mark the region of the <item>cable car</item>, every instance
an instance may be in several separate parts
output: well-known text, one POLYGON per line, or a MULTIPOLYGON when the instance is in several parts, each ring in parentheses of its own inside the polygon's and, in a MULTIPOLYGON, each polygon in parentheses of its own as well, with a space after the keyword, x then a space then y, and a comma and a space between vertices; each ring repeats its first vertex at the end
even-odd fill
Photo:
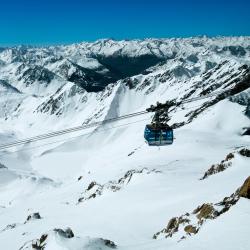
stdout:
POLYGON ((161 124, 160 126, 156 126, 153 124, 147 124, 144 131, 144 137, 149 146, 159 146, 168 145, 173 143, 174 136, 173 135, 173 129, 167 125, 165 125, 161 124))
POLYGON ((151 124, 146 125, 144 132, 144 137, 149 146, 162 146, 172 144, 173 142, 174 137, 173 130, 167 123, 170 119, 168 115, 169 111, 169 108, 177 104, 174 104, 176 103, 172 101, 168 101, 164 104, 160 104, 162 103, 157 102, 156 106, 151 105, 151 107, 147 109, 145 109, 149 112, 153 112, 155 113, 152 121, 151 124))

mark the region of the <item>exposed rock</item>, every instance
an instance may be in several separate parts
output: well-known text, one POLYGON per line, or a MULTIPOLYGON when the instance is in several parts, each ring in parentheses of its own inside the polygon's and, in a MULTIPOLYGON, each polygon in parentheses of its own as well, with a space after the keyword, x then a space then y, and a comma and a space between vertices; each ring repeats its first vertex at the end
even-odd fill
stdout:
POLYGON ((185 225, 184 231, 189 234, 196 234, 197 232, 197 228, 191 225, 187 225, 186 227, 185 225))
POLYGON ((32 240, 27 242, 20 248, 18 249, 21 250, 28 250, 32 249, 37 250, 44 250, 47 244, 47 242, 48 234, 44 234, 38 239, 32 240))
POLYGON ((243 185, 241 187, 239 191, 239 196, 242 197, 249 199, 250 199, 250 175, 245 181, 243 185))
POLYGON ((35 213, 33 213, 28 216, 25 222, 26 223, 32 220, 35 220, 42 219, 39 213, 37 212, 35 213))
POLYGON ((113 249, 117 248, 117 246, 113 241, 106 239, 101 239, 104 243, 104 245, 110 248, 114 248, 113 249))
POLYGON ((214 204, 220 206, 223 208, 219 211, 218 212, 218 216, 228 211, 231 207, 237 203, 240 197, 239 194, 239 189, 237 189, 235 193, 231 194, 229 197, 225 197, 221 202, 214 204))
POLYGON ((164 237, 166 238, 171 237, 175 234, 179 236, 179 241, 184 239, 189 236, 196 234, 199 230, 205 223, 208 220, 213 220, 226 212, 234 205, 239 201, 240 197, 242 197, 250 199, 250 176, 245 180, 244 184, 228 197, 226 197, 221 201, 217 203, 205 203, 198 207, 191 213, 187 213, 178 217, 173 217, 169 222, 165 228, 158 232, 153 235, 154 240, 160 237, 164 237))
POLYGON ((77 180, 80 181, 83 177, 84 176, 79 176, 77 180))
POLYGON ((210 176, 214 174, 216 174, 223 171, 229 167, 232 166, 232 162, 230 161, 234 158, 234 154, 233 153, 229 153, 225 158, 225 160, 222 160, 219 164, 213 165, 206 171, 204 175, 200 180, 203 180, 210 176))
MULTIPOLYGON (((246 116, 250 118, 250 96, 248 99, 248 103, 245 113, 246 116)), ((250 132, 250 128, 248 128, 249 133, 250 132)))
POLYGON ((189 217, 188 219, 188 214, 186 214, 179 217, 173 217, 168 223, 167 227, 153 235, 153 238, 156 239, 157 239, 159 235, 164 234, 166 239, 167 238, 171 237, 177 232, 178 232, 179 227, 189 223, 190 221, 189 217))
POLYGON ((246 157, 250 157, 250 150, 245 148, 243 150, 242 148, 239 152, 239 154, 246 157))
POLYGON ((199 220, 206 219, 214 219, 217 215, 216 211, 213 206, 212 204, 208 204, 204 203, 203 205, 196 208, 193 212, 193 214, 196 214, 196 216, 199 220))
POLYGON ((61 237, 66 238, 73 238, 74 236, 74 234, 71 228, 68 228, 64 229, 64 230, 59 228, 58 230, 57 228, 53 230, 61 236, 61 237))
POLYGON ((8 168, 4 165, 0 163, 0 169, 6 169, 8 168))
POLYGON ((103 184, 99 184, 94 181, 93 181, 89 184, 87 188, 84 192, 84 196, 79 198, 78 201, 79 202, 83 202, 84 200, 88 200, 96 197, 102 195, 104 191, 109 191, 107 190, 114 192, 118 191, 121 189, 130 182, 133 176, 137 174, 146 174, 155 173, 159 173, 161 172, 154 169, 153 170, 149 170, 146 168, 144 168, 140 170, 130 170, 126 172, 124 176, 119 179, 114 181, 110 181, 102 185, 103 184))
POLYGON ((234 154, 232 153, 230 153, 226 156, 225 161, 228 161, 234 158, 234 154))
MULTIPOLYGON (((231 78, 227 80, 230 83, 223 82, 226 86, 230 86, 234 83, 236 84, 231 88, 227 90, 226 89, 224 93, 218 95, 216 98, 211 101, 206 102, 200 107, 195 110, 190 112, 184 116, 189 117, 188 121, 183 124, 188 124, 192 122, 196 117, 208 108, 214 105, 220 101, 225 99, 231 96, 238 94, 247 89, 250 87, 250 67, 249 69, 247 65, 247 68, 242 69, 242 73, 244 76, 243 78, 241 74, 233 76, 236 77, 233 82, 232 82, 231 78)), ((209 93, 214 89, 219 87, 220 86, 216 83, 214 87, 210 86, 210 88, 201 94, 205 95, 209 93)))
POLYGON ((13 229, 17 227, 18 226, 20 226, 29 222, 33 220, 41 219, 41 217, 39 213, 34 213, 29 215, 24 223, 15 223, 7 225, 4 229, 0 230, 0 232, 4 232, 4 231, 13 229))
POLYGON ((0 232, 4 232, 4 231, 13 229, 17 227, 17 223, 15 223, 7 225, 4 229, 0 230, 0 232))
POLYGON ((33 242, 32 243, 32 248, 38 250, 44 250, 46 245, 46 240, 48 236, 47 234, 43 234, 40 238, 41 239, 36 240, 33 242))
MULTIPOLYGON (((245 130, 242 135, 250 135, 250 128, 245 128, 245 130)), ((250 118, 250 112, 249 110, 248 115, 250 118)))
POLYGON ((97 183, 93 181, 93 182, 90 183, 87 189, 87 191, 88 191, 94 187, 97 183))
POLYGON ((131 152, 127 155, 130 156, 134 154, 136 152, 134 151, 131 152))
POLYGON ((245 49, 241 46, 225 46, 224 48, 223 46, 223 51, 230 51, 231 54, 235 56, 244 56, 246 53, 245 49))
POLYGON ((178 228, 178 221, 177 217, 175 217, 171 219, 170 220, 167 226, 166 231, 171 231, 176 229, 177 226, 178 228))
POLYGON ((48 85, 56 76, 53 72, 49 71, 48 69, 41 66, 35 65, 36 66, 32 66, 25 71, 22 75, 19 80, 22 80, 22 78, 27 85, 28 86, 37 81, 44 84, 48 85))
POLYGON ((25 243, 19 250, 28 250, 32 249, 36 250, 55 249, 76 249, 76 245, 78 249, 98 249, 102 250, 107 249, 116 249, 117 245, 112 241, 107 239, 97 238, 84 237, 84 238, 77 236, 79 237, 74 237, 74 235, 71 229, 67 228, 68 229, 55 229, 46 233, 44 233, 41 237, 37 239, 31 240, 25 243))

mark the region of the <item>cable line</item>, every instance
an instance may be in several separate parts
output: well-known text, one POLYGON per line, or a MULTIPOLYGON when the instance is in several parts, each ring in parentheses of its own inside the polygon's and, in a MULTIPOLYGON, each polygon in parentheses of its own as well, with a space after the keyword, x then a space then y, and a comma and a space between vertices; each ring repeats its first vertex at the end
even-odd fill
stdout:
MULTIPOLYGON (((42 144, 41 145, 37 145, 32 147, 23 148, 13 151, 7 151, 0 154, 0 156, 6 155, 7 154, 11 154, 15 153, 29 150, 43 147, 45 146, 54 144, 62 142, 62 143, 67 141, 75 139, 81 137, 85 136, 90 135, 93 133, 91 132, 87 133, 85 133, 80 135, 74 136, 51 142, 42 144)), ((112 128, 107 128, 95 131, 95 133, 99 133, 102 132, 116 128, 118 128, 126 126, 137 123, 148 120, 149 119, 141 119, 143 120, 139 120, 132 122, 111 127, 112 128)))
POLYGON ((121 120, 130 118, 136 116, 142 115, 144 114, 148 114, 148 112, 146 111, 141 111, 143 112, 139 112, 122 116, 114 118, 108 119, 98 122, 90 123, 92 124, 83 125, 71 128, 53 132, 48 133, 25 139, 19 140, 16 141, 12 143, 4 144, 0 145, 0 150, 29 143, 50 138, 70 133, 75 132, 89 128, 99 126, 97 125, 102 125, 121 120))
MULTIPOLYGON (((51 132, 28 138, 19 140, 9 143, 4 144, 0 144, 0 150, 2 150, 13 147, 23 145, 25 144, 47 139, 54 137, 60 136, 66 134, 75 132, 94 127, 98 126, 102 126, 106 124, 126 119, 142 115, 144 115, 150 113, 146 110, 138 112, 137 112, 125 115, 119 117, 115 117, 107 119, 101 121, 74 127, 66 129, 53 132, 51 132)), ((200 100, 215 96, 221 94, 226 92, 224 91, 229 91, 233 89, 229 89, 227 90, 223 90, 208 94, 203 96, 191 98, 186 100, 183 100, 176 105, 177 106, 181 104, 189 103, 191 102, 200 100)), ((174 109, 170 110, 173 111, 174 109)))

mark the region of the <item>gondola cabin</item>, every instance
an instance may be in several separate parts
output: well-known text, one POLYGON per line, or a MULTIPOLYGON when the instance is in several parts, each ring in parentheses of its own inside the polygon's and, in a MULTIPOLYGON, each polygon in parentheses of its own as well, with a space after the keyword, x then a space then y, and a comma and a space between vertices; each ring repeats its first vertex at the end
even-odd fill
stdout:
POLYGON ((155 126, 151 124, 145 126, 144 137, 149 146, 161 146, 168 145, 173 143, 173 129, 167 125, 155 126))

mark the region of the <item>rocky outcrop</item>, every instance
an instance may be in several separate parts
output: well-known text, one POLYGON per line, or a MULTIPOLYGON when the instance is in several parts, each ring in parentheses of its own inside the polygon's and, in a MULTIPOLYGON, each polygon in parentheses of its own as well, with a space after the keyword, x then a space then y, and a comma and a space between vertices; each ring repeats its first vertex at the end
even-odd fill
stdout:
POLYGON ((53 236, 58 235, 60 238, 69 239, 74 237, 74 235, 73 231, 69 228, 63 229, 57 228, 49 232, 41 235, 41 237, 39 238, 25 243, 19 250, 33 249, 36 250, 45 250, 48 243, 48 238, 53 236))
POLYGON ((239 153, 241 155, 245 157, 250 157, 250 150, 246 148, 244 148, 240 150, 239 153))
MULTIPOLYGON (((32 249, 40 250, 44 250, 46 245, 46 241, 48 237, 48 234, 43 234, 40 238, 34 241, 32 241, 32 245, 31 243, 32 249)), ((20 248, 20 250, 22 249, 26 249, 24 248, 20 248)))
POLYGON ((10 224, 6 226, 6 227, 1 230, 0 231, 1 232, 2 232, 16 228, 19 224, 15 223, 11 224, 10 224))
POLYGON ((214 220, 221 215, 225 213, 234 205, 238 202, 241 197, 244 198, 250 199, 250 175, 245 181, 241 187, 228 197, 226 197, 221 201, 217 203, 205 203, 201 205, 194 209, 192 213, 187 213, 178 217, 174 217, 170 219, 166 227, 161 230, 153 235, 153 239, 164 238, 169 238, 175 236, 177 237, 177 240, 182 240, 189 236, 193 235, 199 232, 200 228, 208 221, 214 220))
POLYGON ((212 175, 219 173, 226 170, 227 168, 231 167, 233 162, 232 162, 235 157, 235 153, 236 155, 237 153, 242 156, 246 157, 250 157, 250 150, 246 148, 242 148, 242 149, 236 152, 232 152, 227 155, 224 160, 223 160, 218 164, 214 164, 208 169, 200 180, 203 180, 207 178, 212 175))
POLYGON ((32 84, 36 81, 37 81, 41 84, 43 84, 48 85, 56 76, 54 73, 45 68, 41 66, 35 65, 37 66, 33 66, 24 71, 24 73, 20 76, 19 80, 23 80, 26 84, 28 86, 32 84))
POLYGON ((29 215, 28 216, 24 223, 13 223, 8 225, 4 228, 1 231, 0 229, 0 233, 5 231, 15 229, 17 227, 21 226, 30 222, 33 221, 42 219, 42 218, 38 212, 34 212, 36 213, 33 213, 29 215))
POLYGON ((108 239, 84 237, 85 238, 77 237, 75 236, 71 228, 62 229, 60 228, 56 228, 49 231, 43 234, 42 234, 40 238, 29 241, 24 244, 19 250, 38 250, 55 249, 62 250, 70 250, 75 249, 76 244, 79 247, 76 249, 97 249, 101 250, 116 249, 117 245, 112 241, 108 239))
POLYGON ((33 213, 29 215, 28 216, 25 222, 23 223, 27 223, 33 220, 37 220, 42 219, 42 218, 38 212, 34 212, 36 213, 33 213))
MULTIPOLYGON (((250 127, 247 127, 242 129, 244 130, 242 134, 243 136, 250 135, 250 127)), ((249 118, 250 116, 250 111, 249 113, 249 118)))
POLYGON ((232 166, 232 159, 234 158, 234 154, 233 153, 229 153, 225 158, 226 159, 222 160, 219 164, 212 165, 205 173, 201 179, 202 180, 206 179, 207 178, 212 175, 216 174, 225 170, 229 167, 232 166))
POLYGON ((1 163, 0 164, 0 169, 7 169, 7 167, 1 163))
POLYGON ((73 238, 74 236, 74 234, 71 228, 67 228, 63 230, 64 229, 57 228, 56 227, 53 231, 59 234, 61 237, 66 238, 73 238))
POLYGON ((103 241, 104 245, 112 249, 116 249, 117 247, 117 246, 113 241, 106 239, 102 239, 102 238, 99 240, 103 241))
POLYGON ((245 181, 241 188, 240 188, 239 192, 239 196, 245 198, 250 199, 250 175, 245 181))
POLYGON ((78 202, 82 202, 91 199, 95 198, 101 195, 105 192, 107 191, 116 192, 120 190, 125 186, 129 184, 134 175, 147 174, 156 173, 160 173, 160 171, 154 170, 156 169, 150 170, 146 168, 144 168, 140 170, 130 170, 126 172, 124 176, 119 179, 114 181, 110 181, 104 184, 98 184, 97 182, 93 181, 90 183, 83 193, 83 196, 78 199, 78 202))

